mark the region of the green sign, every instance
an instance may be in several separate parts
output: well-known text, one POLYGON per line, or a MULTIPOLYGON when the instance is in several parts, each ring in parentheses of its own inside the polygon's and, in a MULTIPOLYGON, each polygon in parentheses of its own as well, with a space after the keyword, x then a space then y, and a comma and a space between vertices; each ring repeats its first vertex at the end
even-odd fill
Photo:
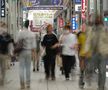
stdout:
POLYGON ((108 17, 105 17, 104 20, 106 23, 108 21, 108 17))

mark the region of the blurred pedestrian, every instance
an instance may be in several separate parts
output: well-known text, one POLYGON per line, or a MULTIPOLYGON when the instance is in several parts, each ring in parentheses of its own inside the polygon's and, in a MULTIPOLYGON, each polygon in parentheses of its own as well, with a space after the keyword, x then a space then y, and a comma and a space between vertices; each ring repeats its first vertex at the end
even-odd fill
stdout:
POLYGON ((0 83, 2 85, 4 85, 5 79, 6 67, 9 67, 11 65, 6 63, 8 63, 10 53, 9 52, 9 44, 13 43, 12 42, 12 40, 10 36, 7 32, 7 27, 6 23, 2 22, 0 22, 0 70, 1 74, 0 83), (7 64, 7 65, 6 66, 6 64, 7 64))
MULTIPOLYGON (((108 31, 105 30, 103 22, 103 18, 99 15, 97 15, 96 18, 95 22, 95 26, 93 27, 93 31, 92 29, 90 33, 89 31, 86 47, 86 53, 91 47, 92 53, 92 58, 91 56, 92 60, 92 64, 91 67, 93 70, 97 68, 98 70, 98 90, 105 90, 106 73, 106 61, 108 57, 108 46, 107 48, 108 44, 108 40, 107 35, 108 37, 108 31)), ((86 56, 90 55, 88 53, 87 52, 86 56)))
POLYGON ((76 60, 75 57, 77 46, 78 43, 76 35, 72 33, 71 28, 69 25, 67 25, 63 28, 65 29, 65 33, 63 35, 62 34, 60 38, 62 39, 60 41, 62 45, 62 60, 64 72, 66 80, 69 80, 70 77, 69 76, 70 73, 72 68, 74 68, 76 60))
POLYGON ((46 78, 47 79, 49 79, 51 75, 51 79, 54 80, 55 80, 55 62, 57 53, 58 41, 57 37, 56 37, 54 33, 53 35, 53 29, 52 25, 49 24, 46 28, 47 32, 47 33, 44 37, 42 42, 42 46, 46 49, 45 50, 46 55, 43 57, 45 70, 46 78))
POLYGON ((30 84, 31 80, 30 78, 31 74, 30 69, 31 71, 31 62, 32 54, 33 56, 35 54, 35 50, 36 46, 35 37, 33 33, 29 30, 29 20, 27 20, 24 22, 24 26, 23 30, 18 33, 18 36, 16 41, 17 43, 22 40, 23 45, 22 49, 23 48, 21 52, 20 51, 18 56, 19 62, 19 69, 20 73, 19 71, 20 75, 20 81, 21 89, 24 89, 26 84, 27 88, 30 88, 30 84), (26 77, 26 82, 25 79, 25 75, 26 77))

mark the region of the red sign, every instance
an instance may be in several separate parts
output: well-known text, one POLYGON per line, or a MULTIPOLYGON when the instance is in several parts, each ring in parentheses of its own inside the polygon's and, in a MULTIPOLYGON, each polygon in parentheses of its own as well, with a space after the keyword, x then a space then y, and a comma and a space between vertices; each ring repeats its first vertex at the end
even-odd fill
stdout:
POLYGON ((59 18, 59 26, 61 29, 64 25, 63 18, 59 18))

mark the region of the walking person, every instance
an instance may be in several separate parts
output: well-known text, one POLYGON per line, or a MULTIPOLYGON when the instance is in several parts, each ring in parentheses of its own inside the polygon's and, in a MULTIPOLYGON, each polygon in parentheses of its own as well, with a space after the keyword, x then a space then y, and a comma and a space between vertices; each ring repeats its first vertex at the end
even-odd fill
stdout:
MULTIPOLYGON (((87 53, 90 47, 92 50, 92 58, 91 56, 92 60, 91 58, 92 61, 90 70, 92 67, 93 71, 97 68, 98 70, 98 89, 96 90, 105 90, 106 74, 106 61, 108 57, 108 46, 107 48, 108 44, 108 40, 107 35, 108 37, 108 31, 105 30, 104 25, 102 20, 104 19, 99 15, 97 15, 96 18, 95 22, 95 26, 93 27, 93 31, 92 29, 90 33, 89 31, 86 47, 86 51, 87 53)), ((85 54, 88 55, 88 54, 89 53, 85 54)))
POLYGON ((39 67, 40 57, 41 53, 40 55, 40 49, 41 37, 40 39, 41 35, 40 32, 38 35, 37 33, 35 37, 36 41, 36 45, 37 43, 36 48, 36 58, 33 59, 33 72, 37 71, 35 70, 39 71, 39 67))
POLYGON ((22 31, 19 32, 16 42, 20 42, 18 41, 23 40, 22 44, 23 42, 23 48, 21 52, 19 53, 18 57, 19 63, 19 67, 20 81, 21 89, 24 89, 26 85, 28 89, 29 87, 30 89, 30 85, 31 79, 30 80, 31 75, 31 71, 30 73, 31 67, 31 62, 32 54, 33 56, 35 54, 35 50, 36 46, 35 37, 33 33, 29 30, 29 20, 26 20, 24 23, 24 27, 22 31), (26 81, 25 79, 26 77, 26 81))
MULTIPOLYGON (((8 48, 9 48, 9 46, 12 42, 12 40, 10 36, 7 32, 7 26, 4 22, 0 22, 0 68, 1 76, 0 81, 0 85, 4 85, 5 81, 6 68, 6 64, 8 61, 7 60, 9 59, 9 55, 11 55, 8 48)), ((7 65, 8 65, 8 64, 7 63, 7 65)))
POLYGON ((56 36, 55 35, 54 33, 53 35, 53 29, 52 25, 49 24, 46 28, 47 29, 47 33, 44 37, 42 42, 42 46, 45 48, 45 52, 46 54, 43 58, 44 62, 44 66, 45 70, 46 79, 49 79, 51 75, 51 79, 54 80, 55 80, 55 63, 57 51, 58 44, 58 40, 56 36))
POLYGON ((71 71, 72 67, 73 69, 75 65, 75 60, 76 62, 75 57, 77 45, 78 44, 76 35, 72 33, 71 29, 69 25, 66 25, 64 29, 65 29, 65 33, 59 38, 61 38, 60 42, 62 45, 62 59, 64 72, 66 80, 69 80, 70 76, 69 75, 71 71))

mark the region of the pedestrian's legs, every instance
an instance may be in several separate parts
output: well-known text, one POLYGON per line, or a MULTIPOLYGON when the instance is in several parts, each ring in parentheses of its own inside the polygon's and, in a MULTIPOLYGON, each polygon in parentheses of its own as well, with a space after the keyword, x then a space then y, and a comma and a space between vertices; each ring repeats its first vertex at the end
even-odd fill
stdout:
POLYGON ((62 58, 63 62, 63 68, 65 72, 65 78, 68 79, 69 79, 69 76, 71 64, 69 63, 71 63, 70 60, 69 56, 63 56, 65 55, 62 56, 63 60, 62 58))
POLYGON ((105 57, 103 57, 101 56, 99 60, 99 64, 98 69, 99 69, 98 80, 98 84, 99 90, 104 90, 106 78, 106 61, 105 57))
POLYGON ((33 72, 35 72, 36 62, 35 58, 33 58, 33 72))
POLYGON ((46 79, 48 79, 50 74, 50 65, 48 56, 45 56, 44 59, 44 66, 46 77, 46 79))
POLYGON ((31 67, 31 55, 27 54, 25 62, 26 70, 26 82, 28 89, 30 86, 30 81, 31 71, 30 73, 31 67))
POLYGON ((25 69, 24 71, 25 67, 25 59, 23 55, 20 55, 19 58, 19 68, 20 78, 20 82, 21 88, 25 88, 25 81, 24 77, 25 69))
POLYGON ((52 80, 56 79, 55 78, 55 62, 56 56, 53 56, 49 58, 51 59, 50 62, 51 60, 50 64, 51 68, 50 66, 52 80))
POLYGON ((0 62, 1 74, 1 80, 0 81, 1 85, 4 85, 5 77, 6 67, 6 63, 5 56, 4 55, 0 55, 0 62))
POLYGON ((84 57, 80 57, 80 76, 79 85, 84 86, 84 79, 85 67, 85 58, 84 57))

